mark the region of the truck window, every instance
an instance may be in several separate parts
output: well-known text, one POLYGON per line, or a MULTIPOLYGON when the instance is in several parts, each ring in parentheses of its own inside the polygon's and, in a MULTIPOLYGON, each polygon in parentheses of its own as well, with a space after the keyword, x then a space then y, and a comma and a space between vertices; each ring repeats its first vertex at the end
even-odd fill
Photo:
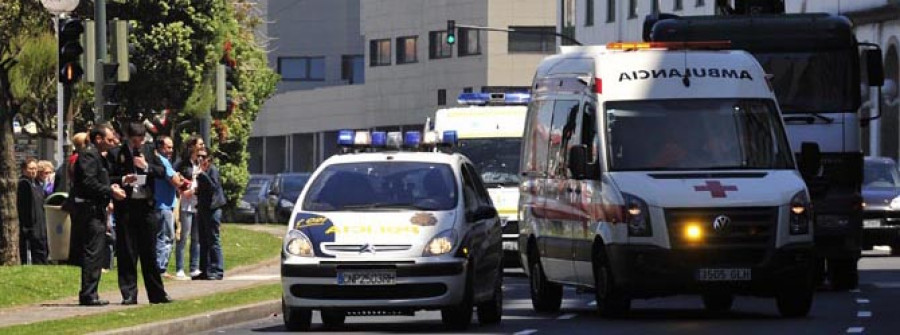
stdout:
POLYGON ((576 126, 579 114, 580 101, 576 100, 557 100, 554 105, 550 136, 549 157, 550 158, 548 170, 551 177, 555 176, 565 178, 569 177, 567 166, 568 147, 579 142, 576 126))
POLYGON ((859 104, 859 78, 854 78, 858 66, 853 61, 857 57, 855 48, 850 50, 780 53, 772 53, 758 52, 753 54, 767 72, 773 75, 772 82, 778 100, 785 114, 813 112, 854 112, 859 104))

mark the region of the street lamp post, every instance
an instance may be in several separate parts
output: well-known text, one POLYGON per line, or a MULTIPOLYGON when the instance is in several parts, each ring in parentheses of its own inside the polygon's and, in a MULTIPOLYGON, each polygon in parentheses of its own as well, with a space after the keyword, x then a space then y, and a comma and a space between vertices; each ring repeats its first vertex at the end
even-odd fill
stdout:
MULTIPOLYGON (((62 83, 59 79, 59 71, 55 71, 57 74, 57 135, 55 148, 56 152, 54 156, 57 165, 64 163, 64 142, 65 144, 64 128, 65 124, 64 120, 64 88, 62 83)), ((59 38, 59 20, 62 16, 72 12, 79 5, 79 0, 41 0, 42 6, 54 15, 53 19, 57 42, 59 38)))

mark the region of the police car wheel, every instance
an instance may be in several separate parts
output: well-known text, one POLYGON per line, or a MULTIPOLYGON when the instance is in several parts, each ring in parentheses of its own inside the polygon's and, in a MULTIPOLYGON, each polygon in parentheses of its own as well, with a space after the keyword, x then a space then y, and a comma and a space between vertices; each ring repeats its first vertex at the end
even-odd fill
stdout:
POLYGON ((312 310, 287 306, 282 298, 282 311, 284 326, 290 331, 308 331, 311 325, 312 314, 312 310))
POLYGON ((533 255, 529 257, 530 281, 530 287, 532 304, 535 311, 540 312, 558 312, 560 308, 562 299, 562 286, 556 283, 550 282, 546 277, 542 268, 541 264, 537 255, 533 255))
POLYGON ((470 326, 472 315, 474 310, 473 299, 473 267, 471 262, 470 265, 467 269, 466 282, 462 301, 457 305, 444 308, 441 311, 441 315, 442 323, 450 329, 453 330, 465 330, 470 326))
POLYGON ((731 310, 734 300, 734 295, 729 293, 717 292, 710 292, 702 294, 702 299, 705 309, 708 311, 716 313, 722 313, 731 310))
POLYGON ((321 316, 323 323, 326 327, 335 327, 340 326, 344 324, 346 318, 346 314, 341 311, 322 311, 321 316))
POLYGON ((619 316, 625 314, 630 310, 631 300, 621 292, 615 289, 613 274, 604 255, 601 253, 594 257, 594 272, 596 305, 599 313, 604 316, 619 316))
POLYGON ((501 266, 500 272, 495 282, 493 294, 491 299, 478 305, 477 310, 478 321, 482 324, 495 324, 500 322, 502 317, 503 295, 502 285, 503 281, 503 272, 501 266))

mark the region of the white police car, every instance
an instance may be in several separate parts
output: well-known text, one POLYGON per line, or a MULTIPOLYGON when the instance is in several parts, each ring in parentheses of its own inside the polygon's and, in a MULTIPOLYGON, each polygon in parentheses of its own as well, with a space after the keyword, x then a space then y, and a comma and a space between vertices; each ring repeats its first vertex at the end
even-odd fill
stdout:
MULTIPOLYGON (((283 320, 289 330, 305 330, 310 327, 313 310, 319 310, 325 326, 341 325, 347 315, 410 315, 419 310, 441 310, 443 323, 454 329, 467 328, 475 308, 481 324, 500 322, 502 309, 501 227, 497 213, 478 173, 466 157, 446 150, 446 146, 433 145, 429 151, 418 144, 422 134, 415 132, 397 133, 340 131, 339 140, 345 153, 328 158, 314 173, 297 201, 291 217, 282 252, 283 320)), ((454 142, 455 133, 447 132, 444 143, 454 142)))

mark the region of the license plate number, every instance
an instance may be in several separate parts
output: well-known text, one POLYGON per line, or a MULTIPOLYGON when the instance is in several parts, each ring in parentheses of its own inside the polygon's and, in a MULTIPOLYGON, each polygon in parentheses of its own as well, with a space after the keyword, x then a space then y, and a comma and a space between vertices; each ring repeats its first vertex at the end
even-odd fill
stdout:
POLYGON ((879 219, 866 219, 868 220, 863 220, 863 227, 866 228, 878 228, 882 226, 882 221, 879 219))
POLYGON ((751 280, 751 269, 747 268, 704 268, 697 271, 696 278, 699 281, 747 281, 751 280))
POLYGON ((502 244, 503 250, 513 251, 517 251, 518 249, 518 245, 516 241, 504 241, 502 244))
POLYGON ((392 271, 342 271, 337 273, 337 281, 338 285, 346 285, 350 286, 363 285, 392 285, 396 284, 396 273, 392 271))

